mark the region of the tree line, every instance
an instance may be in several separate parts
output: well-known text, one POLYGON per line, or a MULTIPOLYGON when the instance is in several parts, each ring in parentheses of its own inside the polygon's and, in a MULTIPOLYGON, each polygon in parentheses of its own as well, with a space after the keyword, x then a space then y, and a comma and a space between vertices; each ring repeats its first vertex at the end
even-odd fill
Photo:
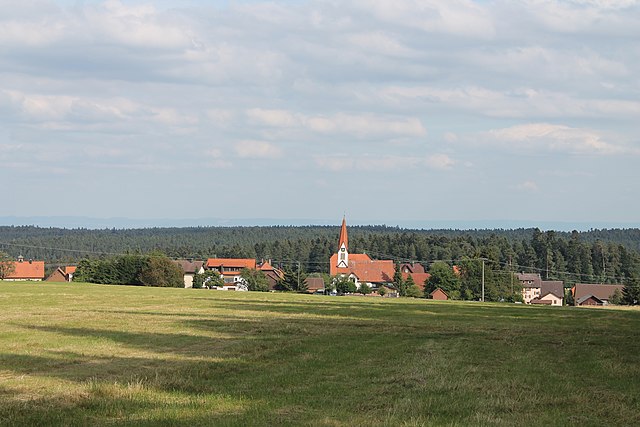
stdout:
MULTIPOLYGON (((509 274, 523 271, 540 273, 544 280, 562 280, 568 285, 579 282, 606 283, 623 283, 640 275, 640 263, 637 248, 640 244, 640 230, 597 230, 567 233, 534 229, 502 230, 409 230, 383 226, 353 226, 349 228, 351 253, 366 253, 375 259, 392 259, 397 262, 421 262, 428 270, 435 261, 443 261, 451 265, 460 263, 467 259, 486 258, 487 274, 507 278, 504 287, 512 281, 509 274)), ((159 228, 124 230, 98 230, 27 227, 0 227, 0 249, 15 257, 22 255, 26 258, 43 259, 51 266, 57 264, 76 264, 83 259, 95 260, 130 254, 147 254, 157 251, 173 259, 182 258, 205 259, 209 257, 234 257, 268 259, 282 268, 296 268, 299 262, 304 273, 329 273, 329 257, 337 250, 339 228, 322 226, 290 227, 277 226, 273 227, 219 227, 159 228)))
POLYGON ((132 254, 113 256, 101 259, 83 259, 79 263, 73 277, 73 281, 90 283, 124 285, 132 285, 166 287, 184 287, 183 270, 166 256, 160 253, 153 253, 148 255, 132 254))

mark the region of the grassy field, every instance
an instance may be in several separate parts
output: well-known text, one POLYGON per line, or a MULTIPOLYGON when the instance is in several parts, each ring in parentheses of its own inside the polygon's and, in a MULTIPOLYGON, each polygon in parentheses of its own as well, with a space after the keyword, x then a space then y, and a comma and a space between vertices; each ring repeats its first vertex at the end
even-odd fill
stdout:
POLYGON ((640 311, 597 310, 371 298, 315 296, 71 284, 0 283, 0 423, 7 425, 391 425, 640 425, 640 311))

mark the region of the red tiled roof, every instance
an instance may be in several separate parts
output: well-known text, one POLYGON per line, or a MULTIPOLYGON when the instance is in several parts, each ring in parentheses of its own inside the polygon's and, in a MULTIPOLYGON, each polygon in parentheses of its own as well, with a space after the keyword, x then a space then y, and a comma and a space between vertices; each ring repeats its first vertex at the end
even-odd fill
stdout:
POLYGON ((233 268, 243 268, 256 269, 256 259, 244 259, 222 258, 209 258, 206 264, 207 268, 218 268, 222 267, 233 268))
POLYGON ((284 278, 284 274, 280 269, 273 267, 269 261, 265 261, 258 267, 267 277, 271 277, 275 280, 282 279, 284 278))
POLYGON ((367 254, 349 254, 349 258, 348 267, 344 268, 340 268, 336 267, 337 261, 337 253, 331 257, 331 275, 344 274, 348 275, 353 273, 361 282, 380 283, 392 282, 395 271, 393 260, 372 260, 367 254))
POLYGON ((405 263, 400 266, 400 268, 402 272, 417 273, 425 273, 424 267, 419 263, 405 263))
POLYGON ((231 276, 229 277, 237 276, 241 274, 239 271, 226 271, 222 273, 220 273, 224 276, 231 276))
POLYGON ((14 263, 15 267, 14 271, 5 278, 10 279, 43 279, 45 275, 44 274, 44 261, 24 261, 20 262, 16 261, 14 263))
MULTIPOLYGON (((337 267, 338 254, 333 254, 330 259, 330 275, 334 276, 338 274, 349 274, 349 268, 337 267)), ((366 254, 349 254, 348 256, 350 265, 352 262, 359 263, 371 262, 373 260, 366 254)))
POLYGON ((424 290, 425 284, 425 282, 432 276, 428 273, 402 273, 402 276, 403 280, 407 280, 408 276, 410 275, 415 283, 420 289, 424 290))
POLYGON ((77 266, 66 266, 64 267, 64 271, 68 276, 68 274, 72 274, 76 272, 77 266))
POLYGON ((273 266, 268 262, 270 261, 265 261, 260 265, 259 269, 263 271, 270 271, 275 270, 273 266))

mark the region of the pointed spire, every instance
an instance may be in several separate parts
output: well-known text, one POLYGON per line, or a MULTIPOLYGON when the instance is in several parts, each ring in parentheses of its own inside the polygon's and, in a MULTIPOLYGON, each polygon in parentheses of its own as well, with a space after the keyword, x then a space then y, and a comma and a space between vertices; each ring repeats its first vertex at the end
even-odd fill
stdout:
POLYGON ((348 250, 348 240, 346 224, 346 219, 344 216, 343 219, 340 234, 338 246, 338 248, 341 248, 344 243, 344 245, 346 250, 348 250))

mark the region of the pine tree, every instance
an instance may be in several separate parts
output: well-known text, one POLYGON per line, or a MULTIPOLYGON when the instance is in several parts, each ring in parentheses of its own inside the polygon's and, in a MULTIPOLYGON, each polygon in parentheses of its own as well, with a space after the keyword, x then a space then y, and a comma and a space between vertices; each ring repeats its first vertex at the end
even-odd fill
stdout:
POLYGON ((410 275, 406 278, 405 284, 406 292, 406 296, 411 297, 418 298, 422 296, 423 296, 421 291, 420 289, 416 284, 412 276, 410 275))
POLYGON ((630 305, 635 305, 640 304, 640 279, 634 278, 628 281, 625 285, 623 289, 623 293, 622 300, 625 304, 630 305))
POLYGON ((306 274, 302 270, 300 265, 296 265, 295 268, 290 267, 286 267, 283 269, 284 277, 279 281, 277 285, 277 289, 285 291, 305 292, 307 290, 306 279, 306 274))
POLYGON ((394 286, 398 292, 399 296, 406 296, 406 288, 405 283, 402 277, 401 269, 399 264, 395 264, 395 270, 394 274, 393 281, 394 286))

